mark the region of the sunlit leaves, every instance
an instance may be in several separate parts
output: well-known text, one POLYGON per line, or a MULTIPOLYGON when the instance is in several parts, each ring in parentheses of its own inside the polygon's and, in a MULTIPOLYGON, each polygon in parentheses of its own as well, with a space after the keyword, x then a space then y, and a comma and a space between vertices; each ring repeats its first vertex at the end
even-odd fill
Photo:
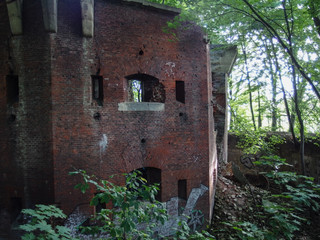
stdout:
MULTIPOLYGON (((287 0, 283 1, 265 0, 261 1, 257 0, 179 0, 153 0, 157 2, 182 8, 183 16, 182 20, 188 17, 205 28, 212 44, 231 44, 239 46, 245 46, 249 64, 250 86, 249 92, 246 81, 247 71, 244 67, 243 53, 239 51, 238 59, 232 73, 232 81, 230 85, 230 96, 231 116, 240 117, 237 122, 247 119, 250 123, 249 108, 249 93, 253 96, 253 108, 257 119, 258 113, 262 116, 262 125, 267 129, 271 129, 271 117, 275 107, 278 120, 277 130, 289 130, 279 79, 279 74, 283 78, 289 106, 293 106, 293 90, 291 79, 291 69, 292 59, 285 48, 280 44, 280 40, 289 47, 292 43, 292 53, 304 71, 311 79, 315 86, 320 90, 320 61, 319 57, 320 43, 320 31, 317 27, 315 18, 319 16, 320 2, 313 0, 287 0), (275 53, 267 54, 265 45, 272 41, 275 47, 275 53), (271 74, 276 82, 276 91, 272 91, 271 74), (280 69, 276 71, 274 56, 277 56, 280 69), (253 9, 265 20, 269 27, 256 15, 253 9)), ((299 95, 298 99, 306 130, 310 132, 320 131, 319 116, 319 102, 309 84, 300 76, 298 86, 299 95)), ((296 120, 295 129, 299 130, 299 124, 296 120)), ((289 110, 293 113, 297 110, 293 107, 289 110)))

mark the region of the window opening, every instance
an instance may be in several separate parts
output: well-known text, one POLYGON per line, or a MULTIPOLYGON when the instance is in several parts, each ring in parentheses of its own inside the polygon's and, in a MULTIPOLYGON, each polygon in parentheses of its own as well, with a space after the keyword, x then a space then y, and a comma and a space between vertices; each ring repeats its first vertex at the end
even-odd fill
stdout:
POLYGON ((185 103, 185 85, 184 81, 176 81, 176 100, 182 103, 185 103))
POLYGON ((160 83, 158 79, 152 76, 145 74, 135 74, 125 77, 128 81, 128 100, 132 102, 160 102, 164 103, 165 101, 165 90, 163 84, 160 83))
MULTIPOLYGON (((159 184, 158 189, 159 187, 159 189, 155 198, 157 201, 161 201, 161 169, 149 167, 144 168, 137 169, 140 173, 141 171, 141 177, 147 180, 147 183, 146 183, 148 186, 156 184, 159 184)), ((140 187, 142 187, 141 185, 140 187)))
POLYGON ((19 101, 19 83, 18 76, 14 75, 7 75, 6 79, 7 97, 7 103, 11 105, 19 101))
POLYGON ((142 93, 143 95, 142 81, 138 80, 129 80, 129 88, 131 89, 132 99, 133 102, 142 102, 142 93))
POLYGON ((185 179, 180 179, 182 180, 178 180, 178 197, 182 199, 187 200, 187 180, 185 179))
POLYGON ((11 223, 14 222, 20 213, 22 209, 22 199, 19 197, 11 197, 11 223))
POLYGON ((92 77, 92 98, 97 101, 98 105, 101 106, 103 105, 103 80, 102 76, 98 76, 94 75, 90 77, 92 77))
MULTIPOLYGON (((106 209, 106 203, 101 203, 101 201, 99 200, 97 205, 95 207, 95 212, 96 214, 100 213, 103 209, 106 209)), ((99 193, 94 194, 96 195, 99 193)))
POLYGON ((183 208, 184 209, 187 202, 187 180, 185 179, 182 179, 178 180, 178 213, 180 216, 183 212, 183 208))

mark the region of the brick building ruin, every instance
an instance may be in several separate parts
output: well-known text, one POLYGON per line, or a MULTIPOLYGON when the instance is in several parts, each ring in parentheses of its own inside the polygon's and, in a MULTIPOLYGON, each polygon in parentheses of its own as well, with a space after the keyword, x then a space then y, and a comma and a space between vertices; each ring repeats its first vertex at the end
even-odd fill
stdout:
MULTIPOLYGON (((175 215, 182 198, 189 207, 201 210, 207 220, 211 219, 217 169, 217 156, 223 156, 226 151, 225 138, 225 81, 236 56, 236 49, 208 45, 200 28, 194 25, 176 30, 178 41, 172 41, 172 35, 164 33, 163 27, 179 13, 177 9, 140 0, 41 0, 8 0, 0 4, 0 172, 1 186, 0 212, 3 224, 9 218, 11 223, 20 209, 33 207, 37 203, 56 203, 70 215, 78 206, 88 202, 92 195, 84 195, 73 188, 80 180, 67 174, 75 169, 82 169, 103 179, 113 174, 127 173, 140 168, 150 181, 161 183, 159 199, 167 204, 175 215), (216 135, 219 148, 217 154, 216 145, 216 135), (220 121, 215 123, 215 113, 220 121)), ((125 180, 119 177, 114 180, 121 184, 125 180)))

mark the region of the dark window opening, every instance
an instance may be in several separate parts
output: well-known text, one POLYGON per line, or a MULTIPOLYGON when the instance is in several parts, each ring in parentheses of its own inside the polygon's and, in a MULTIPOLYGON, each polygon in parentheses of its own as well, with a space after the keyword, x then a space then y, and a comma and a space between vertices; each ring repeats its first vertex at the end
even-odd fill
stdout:
POLYGON ((15 121, 16 119, 16 115, 12 114, 11 113, 8 119, 9 122, 11 123, 15 121))
POLYGON ((159 79, 156 78, 152 76, 145 74, 136 74, 125 77, 128 81, 128 100, 132 102, 160 102, 164 103, 165 101, 165 90, 163 84, 159 83, 159 79))
POLYGON ((176 100, 182 103, 185 103, 185 85, 184 81, 176 81, 176 100))
POLYGON ((11 222, 14 222, 19 215, 22 209, 22 199, 18 197, 12 197, 11 200, 11 222))
POLYGON ((183 180, 178 180, 178 197, 182 199, 187 200, 187 180, 185 179, 181 179, 183 180))
POLYGON ((94 75, 90 77, 92 77, 92 98, 97 101, 98 105, 101 106, 103 105, 103 80, 102 76, 98 76, 94 75))
MULTIPOLYGON (((95 207, 95 214, 101 213, 100 212, 104 209, 106 209, 106 203, 101 203, 101 202, 100 198, 96 206, 95 207)), ((99 193, 95 194, 96 195, 99 193)))
POLYGON ((141 177, 147 180, 147 183, 146 183, 148 186, 156 184, 160 184, 158 186, 159 189, 155 198, 157 201, 161 201, 161 169, 149 167, 144 168, 137 169, 140 173, 141 171, 141 177))
POLYGON ((7 103, 11 105, 19 101, 19 83, 18 76, 14 75, 8 75, 6 78, 7 97, 7 103))
POLYGON ((101 114, 99 112, 95 112, 97 113, 94 113, 93 118, 98 121, 101 119, 101 114))

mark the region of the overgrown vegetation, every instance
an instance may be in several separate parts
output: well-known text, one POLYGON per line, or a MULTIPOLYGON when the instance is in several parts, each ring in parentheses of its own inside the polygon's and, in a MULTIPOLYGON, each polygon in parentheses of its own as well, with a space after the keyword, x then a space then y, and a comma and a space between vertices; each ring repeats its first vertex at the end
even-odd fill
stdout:
MULTIPOLYGON (((92 217, 86 226, 79 226, 79 231, 83 234, 92 236, 92 239, 112 239, 116 240, 125 239, 129 240, 138 239, 148 240, 149 239, 192 239, 196 240, 207 239, 214 239, 212 235, 205 231, 192 233, 190 228, 187 223, 187 218, 180 218, 180 221, 176 224, 175 235, 168 237, 162 236, 158 232, 160 227, 168 220, 168 216, 163 204, 155 199, 158 189, 157 185, 148 185, 145 179, 140 176, 141 174, 137 171, 129 174, 125 174, 126 182, 125 186, 119 186, 107 180, 99 180, 93 175, 89 175, 83 170, 77 170, 69 174, 73 175, 82 175, 83 182, 74 186, 84 194, 92 185, 97 193, 91 200, 90 205, 97 207, 102 205, 107 207, 103 208, 92 217)), ((37 205, 37 209, 26 209, 22 211, 31 217, 28 223, 21 226, 21 229, 27 232, 23 237, 24 240, 61 239, 78 239, 70 237, 70 230, 61 225, 55 226, 56 223, 53 218, 64 218, 66 217, 61 210, 53 206, 37 205)))
MULTIPOLYGON (((280 138, 272 136, 268 138, 262 131, 256 132, 253 131, 249 133, 242 133, 240 136, 239 146, 243 148, 245 153, 257 155, 257 159, 254 163, 256 167, 260 169, 261 173, 268 181, 268 186, 267 190, 259 191, 261 196, 256 204, 254 212, 251 217, 251 221, 230 221, 224 222, 225 227, 223 230, 219 229, 215 229, 218 233, 219 239, 242 239, 246 240, 261 239, 295 239, 295 235, 301 235, 306 234, 306 230, 317 225, 316 219, 319 219, 320 201, 320 185, 315 183, 313 178, 300 175, 290 171, 284 171, 285 168, 290 168, 286 161, 275 154, 275 145, 284 141, 280 138)), ((317 239, 318 235, 314 236, 308 232, 309 237, 314 237, 313 239, 317 239)), ((250 196, 254 198, 257 196, 250 196)))
POLYGON ((22 240, 54 240, 59 239, 63 240, 72 239, 70 236, 70 230, 66 227, 59 225, 55 225, 57 224, 57 220, 66 218, 66 216, 60 209, 53 205, 46 205, 38 204, 35 209, 23 209, 22 212, 27 217, 28 221, 26 224, 20 226, 21 229, 28 232, 22 236, 22 240))
POLYGON ((319 79, 320 65, 319 51, 320 47, 320 4, 318 0, 286 0, 278 1, 268 0, 264 1, 254 0, 148 0, 154 2, 182 8, 182 15, 178 17, 172 22, 168 24, 169 28, 174 29, 181 26, 181 21, 190 20, 194 21, 203 27, 209 37, 211 44, 220 45, 236 45, 238 49, 238 59, 230 77, 228 90, 230 119, 230 130, 237 131, 244 127, 248 130, 286 131, 290 132, 295 145, 300 148, 300 157, 302 173, 306 175, 305 166, 304 151, 305 139, 308 134, 319 132, 320 112, 319 104, 320 96, 320 83, 319 79))
POLYGON ((304 227, 309 224, 311 224, 312 214, 318 213, 319 207, 320 190, 319 186, 313 183, 312 178, 310 178, 290 172, 284 172, 274 169, 265 175, 273 182, 276 187, 262 196, 262 201, 258 207, 259 211, 254 215, 256 222, 241 222, 227 223, 225 224, 233 229, 233 235, 238 237, 241 239, 294 239, 295 234, 302 232, 304 227))
MULTIPOLYGON (((241 239, 245 240, 282 239, 293 239, 297 232, 301 232, 311 224, 314 216, 319 214, 320 186, 314 183, 312 178, 304 176, 291 172, 281 171, 282 166, 287 165, 284 159, 271 155, 263 155, 255 164, 269 170, 262 173, 267 177, 270 184, 268 191, 264 191, 262 196, 255 207, 255 212, 251 217, 252 221, 228 221, 223 223, 225 227, 221 229, 211 229, 219 239, 241 239)), ((82 176, 83 182, 75 186, 84 193, 93 185, 97 193, 89 203, 93 206, 103 205, 107 204, 112 207, 102 209, 93 216, 88 225, 79 227, 79 231, 84 234, 90 235, 95 239, 167 239, 169 238, 159 236, 157 232, 158 227, 168 219, 167 213, 160 202, 156 201, 157 186, 148 186, 143 178, 136 172, 126 175, 126 186, 118 186, 106 180, 99 180, 82 170, 70 173, 82 176)), ((35 209, 26 209, 22 211, 29 219, 27 223, 21 226, 21 230, 28 232, 21 238, 25 240, 41 239, 82 239, 72 237, 69 229, 63 226, 61 220, 66 217, 61 210, 52 205, 37 205, 35 209)), ((169 239, 213 239, 215 238, 206 231, 192 233, 186 221, 180 221, 176 230, 176 234, 169 239)), ((251 139, 248 143, 248 147, 257 143, 251 139)), ((265 151, 269 154, 272 152, 272 148, 265 147, 269 151, 265 151)))
MULTIPOLYGON (((274 146, 283 140, 272 135, 266 140, 268 131, 289 131, 296 146, 300 148, 301 166, 304 170, 304 145, 306 133, 319 133, 320 110, 319 105, 319 85, 320 61, 318 52, 320 48, 320 6, 317 0, 285 0, 281 1, 235 0, 152 0, 152 1, 182 8, 182 15, 174 22, 168 23, 167 32, 172 34, 177 41, 179 39, 171 29, 179 28, 181 21, 188 19, 195 20, 205 28, 213 44, 228 44, 237 45, 239 50, 238 62, 233 74, 229 80, 230 128, 240 136, 239 146, 243 147, 245 153, 255 155, 256 160, 254 164, 261 167, 261 174, 268 179, 269 187, 268 191, 263 191, 255 207, 255 212, 251 217, 252 221, 242 221, 238 222, 228 221, 224 223, 225 229, 213 229, 220 239, 294 239, 295 233, 302 233, 312 225, 315 216, 319 218, 319 205, 320 187, 309 177, 282 170, 289 165, 274 152, 274 146)), ((85 193, 91 183, 98 193, 91 201, 92 205, 111 203, 113 207, 104 209, 93 218, 90 226, 82 227, 81 231, 90 234, 106 234, 113 239, 155 239, 154 228, 168 218, 160 203, 154 199, 157 190, 157 186, 147 186, 144 179, 139 178, 136 173, 127 176, 126 186, 117 186, 108 181, 96 179, 83 171, 77 171, 72 174, 80 174, 83 178, 84 182, 76 186, 85 193)), ((23 210, 33 218, 21 228, 29 232, 23 239, 67 239, 67 229, 50 224, 52 217, 64 217, 61 212, 53 207, 39 206, 34 210, 23 210)), ((206 232, 191 234, 187 222, 182 221, 174 239, 209 239, 213 237, 206 232)))
POLYGON ((97 193, 91 200, 90 205, 95 206, 102 204, 111 204, 112 207, 103 209, 92 219, 94 223, 92 226, 81 227, 82 233, 96 234, 100 235, 105 233, 110 235, 110 239, 152 239, 153 234, 153 230, 157 225, 162 224, 167 220, 167 215, 160 202, 156 201, 155 196, 159 187, 155 186, 148 186, 145 179, 139 176, 137 171, 126 175, 126 186, 118 186, 106 180, 98 180, 93 176, 89 176, 85 171, 81 170, 70 173, 73 174, 80 174, 83 178, 84 181, 75 187, 78 188, 84 193, 89 188, 89 184, 93 185, 97 193))

